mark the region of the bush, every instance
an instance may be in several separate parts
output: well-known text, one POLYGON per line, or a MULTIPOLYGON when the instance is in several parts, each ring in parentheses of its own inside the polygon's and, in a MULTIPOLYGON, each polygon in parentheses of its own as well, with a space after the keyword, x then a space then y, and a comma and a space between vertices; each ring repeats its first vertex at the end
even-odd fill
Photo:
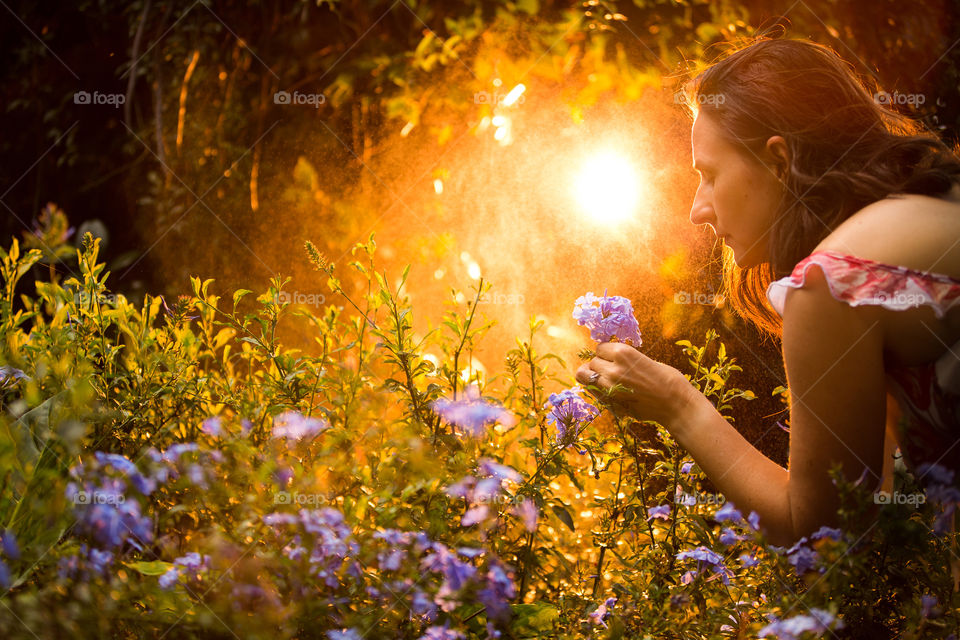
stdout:
MULTIPOLYGON (((367 291, 357 302, 345 296, 341 273, 308 245, 309 257, 346 306, 328 305, 318 316, 290 304, 279 278, 260 296, 239 289, 226 301, 214 293, 212 281, 193 280, 193 293, 173 301, 149 296, 139 305, 109 291, 97 241, 87 235, 77 253, 78 276, 59 282, 55 271, 24 294, 22 280, 44 257, 37 248, 21 254, 17 241, 3 255, 0 465, 3 470, 0 624, 4 637, 122 636, 296 638, 642 638, 945 637, 958 631, 957 598, 945 560, 955 556, 956 536, 947 523, 959 498, 950 473, 938 469, 925 495, 901 468, 894 495, 929 497, 880 505, 861 487, 841 483, 843 529, 825 529, 787 550, 766 545, 755 518, 707 491, 706 480, 660 425, 598 413, 575 390, 558 393, 571 370, 558 356, 538 351, 540 321, 505 355, 503 371, 488 378, 472 371, 471 354, 490 325, 475 314, 490 286, 481 281, 471 302, 453 302, 437 329, 421 334, 404 290, 409 268, 394 289, 376 268, 374 238, 355 246, 349 272, 367 291), (315 338, 311 354, 282 346, 276 338, 280 323, 301 323, 315 338)), ((694 383, 726 414, 753 395, 729 383, 739 368, 711 331, 701 347, 682 341, 694 383)))

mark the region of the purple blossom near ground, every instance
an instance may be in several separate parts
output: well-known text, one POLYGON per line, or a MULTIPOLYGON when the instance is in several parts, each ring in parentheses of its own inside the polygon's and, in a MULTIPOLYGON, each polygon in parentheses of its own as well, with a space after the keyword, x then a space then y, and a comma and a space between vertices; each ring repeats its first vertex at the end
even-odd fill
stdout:
POLYGON ((214 438, 223 438, 224 432, 221 419, 217 416, 213 416, 204 421, 201 426, 201 431, 206 434, 214 438))
POLYGON ((743 517, 740 511, 735 508, 732 502, 727 501, 721 508, 716 511, 714 518, 719 522, 725 522, 729 521, 736 524, 743 521, 743 517))
POLYGON ((10 366, 0 366, 0 389, 14 386, 19 380, 28 379, 30 378, 21 370, 10 366))
POLYGON ((795 616, 781 620, 774 619, 758 633, 758 637, 763 638, 773 635, 779 640, 800 640, 804 633, 812 633, 819 637, 828 632, 843 628, 843 622, 827 611, 816 608, 810 608, 809 613, 795 616))
POLYGON ((297 412, 290 411, 275 417, 272 433, 273 439, 285 438, 288 443, 312 438, 326 429, 330 428, 330 424, 325 420, 307 417, 297 412))
POLYGON ((526 531, 532 533, 536 531, 539 514, 539 510, 532 498, 522 498, 513 509, 513 513, 519 517, 523 523, 526 531))
POLYGON ((606 622, 612 615, 611 609, 617 603, 617 597, 611 597, 597 607, 594 611, 589 614, 590 619, 594 625, 599 625, 607 628, 608 626, 606 622))
POLYGON ((584 390, 577 385, 569 389, 550 395, 546 407, 550 409, 546 419, 548 424, 552 425, 557 429, 556 440, 558 445, 569 445, 574 443, 583 427, 599 415, 599 409, 585 401, 579 394, 584 390))
POLYGON ((431 408, 441 417, 449 423, 458 427, 473 436, 479 438, 484 436, 488 427, 493 424, 498 422, 510 427, 514 422, 513 416, 500 405, 484 401, 480 396, 479 391, 476 386, 470 386, 465 391, 464 398, 456 400, 445 398, 438 399, 431 404, 431 408))
POLYGON ((131 488, 145 495, 155 488, 155 481, 142 475, 131 461, 121 455, 96 452, 94 465, 88 466, 81 464, 71 467, 70 474, 75 480, 66 485, 65 496, 72 504, 78 532, 104 549, 118 549, 127 544, 139 550, 153 541, 153 520, 142 513, 139 501, 126 495, 131 488))
POLYGON ((696 571, 691 571, 684 575, 681 581, 686 585, 699 573, 708 567, 715 574, 720 576, 724 583, 729 585, 729 579, 732 573, 723 563, 723 559, 720 555, 704 546, 700 546, 693 549, 682 551, 676 554, 677 560, 693 559, 698 561, 698 567, 696 571))
POLYGON ((175 559, 172 567, 158 579, 158 583, 161 588, 167 590, 172 588, 180 579, 184 579, 189 582, 195 582, 199 576, 200 572, 210 570, 210 555, 202 555, 196 552, 189 552, 183 556, 175 559))
POLYGON ((577 323, 590 329, 592 339, 598 342, 608 342, 615 339, 620 342, 627 343, 639 349, 642 343, 639 325, 633 313, 632 306, 628 298, 617 296, 607 296, 597 297, 591 291, 576 300, 573 316, 577 323))
POLYGON ((666 520, 668 520, 671 512, 671 507, 665 504, 648 508, 648 521, 655 518, 666 520))

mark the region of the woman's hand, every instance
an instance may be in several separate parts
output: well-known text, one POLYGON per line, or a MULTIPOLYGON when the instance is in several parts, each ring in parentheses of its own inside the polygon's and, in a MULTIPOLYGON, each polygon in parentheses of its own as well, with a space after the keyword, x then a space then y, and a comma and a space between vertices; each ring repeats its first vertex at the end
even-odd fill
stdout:
POLYGON ((608 399, 623 409, 625 413, 639 420, 652 420, 668 427, 695 400, 704 398, 677 369, 651 359, 633 347, 622 343, 600 343, 596 349, 596 357, 578 369, 576 378, 579 383, 608 390, 618 384, 626 388, 612 393, 608 399))

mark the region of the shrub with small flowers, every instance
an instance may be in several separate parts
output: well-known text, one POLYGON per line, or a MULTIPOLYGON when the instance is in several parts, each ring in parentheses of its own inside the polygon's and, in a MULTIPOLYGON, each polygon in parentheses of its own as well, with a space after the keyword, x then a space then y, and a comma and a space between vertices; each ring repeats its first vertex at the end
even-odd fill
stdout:
MULTIPOLYGON (((461 378, 462 371, 486 326, 474 312, 490 286, 481 281, 471 302, 453 302, 440 330, 418 338, 409 301, 374 268, 374 239, 356 246, 350 268, 362 287, 344 287, 341 273, 308 246, 312 261, 345 306, 329 305, 316 316, 282 302, 282 279, 257 298, 240 289, 225 304, 207 281, 194 280, 192 295, 170 303, 148 296, 140 306, 108 295, 97 241, 86 237, 77 253, 79 278, 38 283, 35 296, 13 295, 18 280, 43 258, 39 251, 2 250, 0 309, 0 470, 0 636, 7 638, 131 636, 446 640, 476 638, 946 638, 958 632, 960 603, 948 567, 958 539, 950 525, 960 497, 952 472, 934 465, 896 475, 895 491, 925 495, 924 501, 877 503, 866 487, 834 474, 841 499, 838 527, 825 527, 784 548, 768 544, 758 516, 716 499, 700 470, 662 427, 604 413, 603 399, 589 400, 582 387, 557 387, 551 382, 570 370, 556 355, 539 352, 541 320, 507 354, 503 376, 461 378), (318 340, 315 353, 286 349, 276 338, 279 323, 305 321, 318 340), (356 301, 345 290, 368 291, 356 301)), ((753 395, 730 384, 738 367, 711 331, 702 346, 678 343, 691 366, 690 380, 726 414, 753 395)), ((629 299, 587 294, 575 302, 574 316, 596 342, 614 340, 643 347, 629 299)))

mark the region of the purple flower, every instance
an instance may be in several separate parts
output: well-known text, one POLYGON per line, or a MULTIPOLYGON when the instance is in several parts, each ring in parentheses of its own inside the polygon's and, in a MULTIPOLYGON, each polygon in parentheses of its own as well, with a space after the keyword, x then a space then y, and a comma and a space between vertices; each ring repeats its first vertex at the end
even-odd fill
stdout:
POLYGON ((458 400, 443 398, 437 400, 432 403, 431 408, 446 421, 470 433, 475 437, 479 438, 486 434, 486 427, 497 422, 509 426, 514 422, 513 416, 501 406, 486 402, 480 398, 479 390, 474 386, 469 386, 466 391, 464 399, 458 400))
POLYGON ((796 572, 798 576, 803 574, 810 570, 816 565, 818 558, 818 554, 814 551, 802 544, 807 538, 801 538, 803 539, 787 551, 788 558, 788 562, 795 567, 796 572))
POLYGON ((204 420, 201 426, 201 431, 210 436, 216 438, 221 438, 224 433, 221 418, 214 416, 204 420))
POLYGON ((607 628, 606 620, 610 618, 612 614, 610 610, 618 600, 615 596, 607 599, 604 603, 599 605, 594 611, 589 614, 592 622, 596 625, 601 625, 605 628, 607 628))
POLYGON ((465 640, 465 636, 459 631, 449 629, 448 627, 432 626, 425 630, 425 633, 417 640, 465 640))
POLYGON ((589 292, 576 300, 573 316, 579 325, 587 327, 591 332, 591 338, 599 342, 607 342, 615 339, 639 348, 642 343, 639 325, 633 314, 633 310, 629 299, 618 296, 608 296, 598 297, 589 292))
MULTIPOLYGON (((690 558, 694 559, 698 561, 698 572, 708 567, 716 574, 721 576, 724 584, 729 584, 729 577, 732 573, 723 563, 723 558, 713 551, 703 546, 700 546, 693 549, 679 552, 675 557, 679 560, 690 558)), ((688 584, 698 573, 693 571, 691 575, 685 574, 682 580, 689 578, 684 584, 688 584)))
POLYGON ((6 529, 0 536, 0 543, 4 554, 11 559, 16 560, 20 558, 20 549, 13 531, 6 529))
POLYGON ((719 522, 730 521, 734 523, 740 523, 743 519, 741 512, 735 508, 732 502, 727 501, 720 509, 716 511, 714 518, 719 522))
POLYGON ((755 511, 751 511, 747 517, 747 521, 750 527, 755 531, 759 531, 760 526, 759 519, 759 515, 755 511))
POLYGON ((514 508, 513 512, 520 518, 524 525, 526 531, 532 533, 537 530, 539 511, 534 501, 529 498, 522 498, 514 508))
POLYGON ((738 557, 744 568, 750 568, 755 566, 759 564, 759 560, 753 555, 744 553, 738 557))
POLYGON ((509 466, 498 463, 494 460, 485 457, 478 460, 478 470, 480 474, 493 477, 498 479, 507 480, 514 482, 520 482, 522 478, 518 472, 509 466))
POLYGON ((583 426, 593 420, 600 413, 597 408, 583 400, 579 395, 582 391, 581 387, 575 386, 561 392, 549 395, 547 406, 552 407, 546 419, 548 424, 554 425, 557 430, 556 440, 558 445, 569 445, 575 442, 583 426))
POLYGON ((724 527, 718 539, 720 543, 726 546, 731 546, 745 539, 745 537, 738 534, 729 527, 724 527))
POLYGON ((490 511, 488 505, 483 504, 482 504, 469 508, 463 516, 461 522, 461 526, 468 527, 479 523, 490 517, 490 511))
POLYGON ((762 638, 773 634, 780 640, 799 640, 803 633, 815 633, 818 637, 831 630, 843 629, 843 623, 829 612, 821 609, 811 608, 808 615, 799 615, 779 621, 774 616, 772 622, 759 631, 758 636, 762 638))
POLYGON ((275 417, 272 434, 272 438, 286 438, 288 443, 298 440, 308 439, 329 428, 330 424, 324 420, 306 417, 299 413, 290 411, 275 417))
POLYGON ((935 596, 928 594, 924 594, 921 599, 922 614, 924 618, 936 618, 939 614, 939 610, 937 607, 938 600, 935 596))
POLYGON ((839 541, 842 537, 842 532, 840 529, 823 526, 810 536, 812 540, 818 540, 822 538, 829 538, 835 541, 839 541))
POLYGON ((665 504, 663 505, 656 506, 648 508, 648 521, 655 518, 666 520, 668 520, 671 512, 671 507, 665 504))
POLYGON ((22 370, 9 366, 0 366, 0 389, 10 387, 16 384, 18 380, 29 379, 27 375, 22 370))
POLYGON ((507 567, 498 561, 493 560, 483 577, 484 585, 477 593, 477 599, 484 605, 488 619, 503 620, 509 618, 510 602, 516 596, 516 589, 512 577, 508 572, 507 567))
POLYGON ((691 474, 693 470, 694 462, 686 462, 681 465, 680 473, 687 475, 691 474))
POLYGON ((703 563, 714 566, 722 565, 722 557, 713 551, 704 546, 700 546, 691 550, 680 551, 676 556, 677 560, 682 560, 687 558, 691 558, 703 563))
POLYGON ((327 633, 328 640, 361 640, 362 637, 359 631, 353 628, 348 629, 329 631, 327 633))
POLYGON ((919 475, 919 479, 924 480, 928 483, 934 483, 944 485, 952 485, 954 480, 955 472, 935 463, 922 463, 916 468, 919 475))
POLYGON ((6 589, 10 588, 12 583, 10 570, 6 563, 2 560, 0 560, 0 588, 6 589))
POLYGON ((210 555, 202 555, 196 552, 190 552, 185 555, 175 559, 172 567, 158 579, 158 584, 162 589, 167 590, 173 587, 182 576, 193 582, 197 580, 201 571, 209 570, 210 566, 210 555))

